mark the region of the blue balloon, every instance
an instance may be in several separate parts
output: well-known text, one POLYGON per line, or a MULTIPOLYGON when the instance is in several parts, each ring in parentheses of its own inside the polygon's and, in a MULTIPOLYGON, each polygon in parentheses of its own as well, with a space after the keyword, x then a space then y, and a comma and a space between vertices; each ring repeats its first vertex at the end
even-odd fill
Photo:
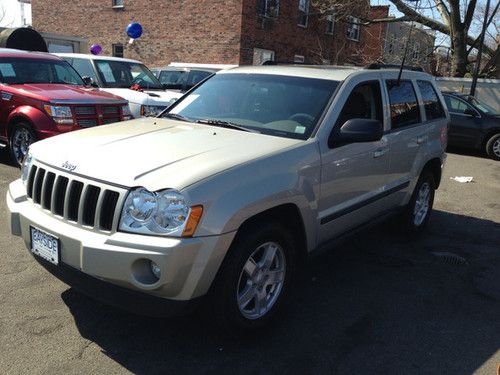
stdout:
POLYGON ((139 38, 142 34, 143 33, 143 29, 140 23, 136 22, 132 22, 127 26, 126 31, 127 35, 131 38, 135 39, 139 38))

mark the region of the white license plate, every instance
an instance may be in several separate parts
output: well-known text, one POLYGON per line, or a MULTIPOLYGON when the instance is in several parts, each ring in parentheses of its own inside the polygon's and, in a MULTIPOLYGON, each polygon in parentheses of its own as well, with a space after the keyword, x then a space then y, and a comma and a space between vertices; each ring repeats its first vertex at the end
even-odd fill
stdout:
POLYGON ((30 226, 31 238, 31 251, 36 255, 58 266, 59 260, 59 242, 58 238, 39 229, 34 227, 30 226))

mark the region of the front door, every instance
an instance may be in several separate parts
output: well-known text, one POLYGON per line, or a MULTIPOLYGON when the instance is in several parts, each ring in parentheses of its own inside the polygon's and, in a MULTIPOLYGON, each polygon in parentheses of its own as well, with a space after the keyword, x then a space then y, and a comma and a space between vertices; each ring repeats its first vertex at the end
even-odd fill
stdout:
MULTIPOLYGON (((367 221, 378 214, 383 208, 383 202, 385 187, 389 180, 389 147, 385 135, 380 141, 347 144, 338 146, 333 146, 326 144, 320 143, 322 161, 321 182, 321 197, 318 204, 318 218, 319 224, 318 243, 324 242, 367 221)), ((335 119, 332 134, 349 119, 362 118, 384 121, 382 92, 380 80, 360 82, 355 78, 344 84, 343 97, 339 98, 336 106, 343 109, 335 119)))
POLYGON ((446 104, 450 113, 451 121, 449 131, 449 144, 453 146, 474 147, 477 145, 481 138, 481 118, 479 112, 463 100, 457 98, 449 95, 444 95, 446 104))

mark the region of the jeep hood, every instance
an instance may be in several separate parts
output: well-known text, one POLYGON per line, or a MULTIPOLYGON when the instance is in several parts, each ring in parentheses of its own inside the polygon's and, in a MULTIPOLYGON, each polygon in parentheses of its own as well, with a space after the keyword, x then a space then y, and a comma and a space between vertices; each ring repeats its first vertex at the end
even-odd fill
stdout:
POLYGON ((92 87, 78 86, 66 84, 16 84, 14 85, 9 85, 10 88, 15 90, 19 95, 27 96, 38 100, 45 101, 56 102, 73 101, 85 103, 120 102, 124 104, 125 100, 118 96, 112 94, 92 87))
POLYGON ((227 169, 293 146, 303 141, 204 125, 157 118, 145 118, 67 133, 35 143, 30 149, 34 159, 50 166, 64 170, 63 164, 75 174, 126 187, 142 186, 152 191, 168 188, 181 189, 227 169))

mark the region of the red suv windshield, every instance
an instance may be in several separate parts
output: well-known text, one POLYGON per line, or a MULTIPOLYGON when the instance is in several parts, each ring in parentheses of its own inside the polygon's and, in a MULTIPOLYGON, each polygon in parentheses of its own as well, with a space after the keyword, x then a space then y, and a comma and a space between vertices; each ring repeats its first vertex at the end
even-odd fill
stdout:
POLYGON ((64 61, 51 60, 19 59, 0 59, 0 82, 7 84, 58 84, 85 85, 82 79, 78 74, 71 66, 70 64, 64 61))

